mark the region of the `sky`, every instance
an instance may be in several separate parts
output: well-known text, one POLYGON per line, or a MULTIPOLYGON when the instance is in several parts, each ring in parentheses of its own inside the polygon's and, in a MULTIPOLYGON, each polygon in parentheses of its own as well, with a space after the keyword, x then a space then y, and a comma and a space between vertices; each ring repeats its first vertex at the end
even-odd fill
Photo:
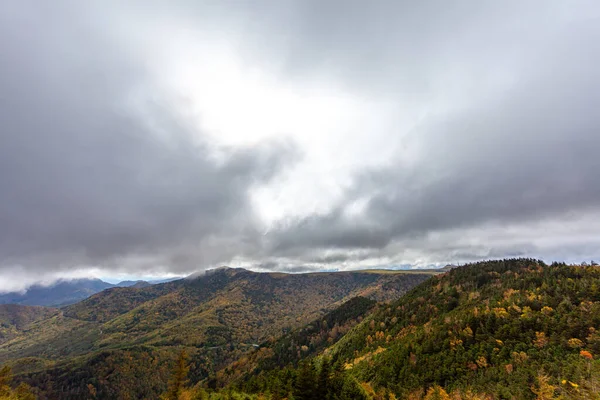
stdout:
POLYGON ((425 267, 504 257, 531 257, 575 263, 600 257, 600 5, 597 1, 513 0, 504 1, 296 0, 266 1, 56 1, 8 0, 0 3, 0 291, 21 290, 32 283, 87 276, 120 278, 180 276, 222 265, 265 271, 343 270, 376 267, 425 267))

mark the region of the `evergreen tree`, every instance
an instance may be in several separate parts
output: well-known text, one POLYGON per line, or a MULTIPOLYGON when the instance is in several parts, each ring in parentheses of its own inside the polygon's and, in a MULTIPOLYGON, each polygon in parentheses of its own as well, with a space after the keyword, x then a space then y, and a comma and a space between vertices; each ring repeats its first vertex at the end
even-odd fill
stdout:
POLYGON ((304 361, 301 365, 295 382, 293 394, 295 400, 317 400, 322 399, 317 392, 316 372, 312 361, 304 361))
POLYGON ((329 398, 330 387, 331 373, 331 365, 329 359, 325 356, 322 361, 320 370, 317 382, 317 392, 322 399, 326 399, 329 398))
POLYGON ((344 375, 344 379, 343 384, 342 391, 336 399, 343 400, 366 400, 367 398, 363 390, 359 386, 355 380, 351 377, 344 375))

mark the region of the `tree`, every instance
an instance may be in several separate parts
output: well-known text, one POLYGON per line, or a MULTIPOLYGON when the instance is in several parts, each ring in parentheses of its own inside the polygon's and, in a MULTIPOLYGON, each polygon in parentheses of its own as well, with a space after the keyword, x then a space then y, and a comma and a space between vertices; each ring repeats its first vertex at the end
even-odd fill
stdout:
POLYGON ((164 398, 167 400, 178 400, 182 392, 187 381, 187 375, 189 370, 189 366, 187 360, 188 356, 184 349, 182 350, 177 360, 171 377, 168 384, 168 390, 166 395, 164 398))
POLYGON ((335 398, 341 400, 366 400, 366 396, 364 392, 357 383, 352 377, 344 376, 344 380, 342 390, 340 394, 335 398))
POLYGON ((331 364, 328 358, 324 357, 322 361, 317 382, 317 393, 324 399, 328 397, 330 390, 331 368, 331 364))
POLYGON ((550 381, 550 377, 540 372, 537 378, 537 387, 532 385, 531 389, 533 393, 537 395, 536 400, 550 400, 554 398, 555 387, 549 383, 550 381))
POLYGON ((304 361, 301 365, 301 367, 295 382, 293 394, 294 394, 294 399, 299 400, 314 400, 321 399, 317 392, 316 372, 313 363, 309 361, 304 361))
POLYGON ((424 400, 450 400, 450 397, 446 391, 441 387, 437 385, 433 386, 435 387, 430 388, 427 392, 425 397, 424 400))

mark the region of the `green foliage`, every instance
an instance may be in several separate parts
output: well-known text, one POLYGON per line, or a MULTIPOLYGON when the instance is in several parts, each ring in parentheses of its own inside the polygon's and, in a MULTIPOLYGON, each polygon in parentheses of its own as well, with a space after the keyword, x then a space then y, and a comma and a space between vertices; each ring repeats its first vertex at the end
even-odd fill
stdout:
POLYGON ((230 392, 243 393, 250 395, 263 396, 263 398, 277 399, 292 398, 296 400, 358 400, 367 399, 366 394, 353 376, 346 372, 341 364, 331 365, 329 358, 324 357, 319 362, 315 359, 305 359, 295 368, 277 369, 258 376, 253 376, 247 381, 234 387, 229 387, 218 392, 222 394, 230 392))
MULTIPOLYGON (((454 269, 443 275, 433 277, 393 303, 380 305, 358 325, 329 347, 291 357, 286 369, 272 360, 256 363, 259 367, 233 386, 239 392, 269 395, 276 398, 288 397, 291 393, 294 398, 360 398, 366 396, 373 399, 398 398, 423 399, 600 399, 600 269, 596 266, 571 266, 556 263, 549 266, 538 260, 514 259, 477 263, 454 269), (329 355, 333 360, 334 370, 328 373, 329 355), (314 354, 328 354, 316 358, 314 354)), ((281 339, 271 348, 294 354, 287 346, 292 338, 301 341, 300 330, 281 339)), ((318 320, 303 328, 312 335, 318 320)))
POLYGON ((417 287, 401 299, 378 311, 334 346, 332 354, 347 363, 358 380, 371 382, 377 387, 388 388, 402 397, 414 391, 439 385, 450 391, 472 389, 501 398, 533 399, 539 371, 544 371, 557 392, 566 393, 574 387, 569 382, 582 387, 597 378, 600 368, 595 358, 600 352, 600 268, 594 267, 568 266, 564 264, 546 265, 538 260, 519 259, 478 263, 454 269, 442 276, 437 276, 417 287))
POLYGON ((317 400, 319 397, 319 389, 323 389, 318 387, 315 368, 313 363, 309 361, 304 361, 300 367, 293 388, 293 394, 295 399, 300 400, 317 400))

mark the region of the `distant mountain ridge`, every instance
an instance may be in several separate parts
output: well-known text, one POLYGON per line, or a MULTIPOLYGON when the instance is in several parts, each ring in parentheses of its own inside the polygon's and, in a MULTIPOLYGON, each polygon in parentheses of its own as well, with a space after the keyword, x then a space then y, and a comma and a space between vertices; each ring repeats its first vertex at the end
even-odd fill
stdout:
POLYGON ((47 286, 37 284, 30 287, 24 292, 11 292, 0 295, 0 304, 15 304, 33 306, 60 307, 76 303, 106 289, 116 287, 142 287, 149 286, 150 283, 143 281, 125 281, 113 284, 98 279, 82 278, 83 279, 61 280, 47 286))

